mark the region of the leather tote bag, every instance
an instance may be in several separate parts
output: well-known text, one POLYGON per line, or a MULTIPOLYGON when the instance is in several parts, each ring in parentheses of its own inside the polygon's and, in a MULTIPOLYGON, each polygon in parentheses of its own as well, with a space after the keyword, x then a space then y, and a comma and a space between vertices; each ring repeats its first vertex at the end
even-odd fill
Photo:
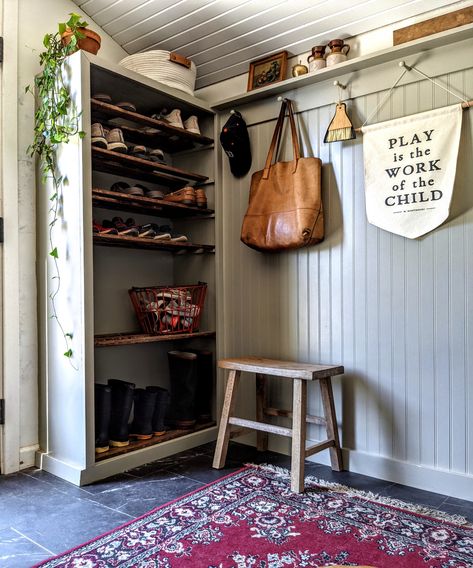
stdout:
POLYGON ((272 252, 303 247, 321 242, 324 237, 324 224, 321 194, 321 160, 317 158, 301 158, 299 143, 291 100, 283 100, 281 109, 263 170, 256 172, 252 175, 248 208, 243 220, 241 232, 241 241, 254 250, 272 252), (280 162, 272 163, 274 154, 278 153, 287 109, 288 113, 293 147, 293 160, 289 162, 280 162))

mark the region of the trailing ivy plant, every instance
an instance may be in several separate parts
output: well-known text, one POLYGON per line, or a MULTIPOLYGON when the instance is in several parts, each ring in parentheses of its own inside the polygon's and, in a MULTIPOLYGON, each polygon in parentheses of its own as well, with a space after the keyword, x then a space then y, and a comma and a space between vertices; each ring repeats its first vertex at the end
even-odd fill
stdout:
POLYGON ((65 330, 57 310, 56 299, 61 287, 61 279, 58 262, 59 256, 57 247, 54 243, 53 235, 54 227, 58 221, 63 187, 67 182, 67 177, 59 171, 57 157, 58 149, 61 144, 67 144, 74 135, 84 137, 85 133, 79 129, 80 114, 72 103, 70 91, 64 80, 63 68, 67 57, 78 49, 78 41, 86 36, 79 30, 89 25, 78 15, 72 12, 68 21, 59 24, 57 33, 45 34, 43 41, 45 50, 39 54, 41 72, 35 77, 34 90, 30 85, 24 90, 37 96, 37 109, 34 116, 34 138, 27 151, 31 157, 38 156, 43 183, 50 179, 52 187, 49 212, 49 253, 54 263, 54 273, 52 278, 55 282, 54 288, 49 295, 51 306, 51 318, 55 320, 64 338, 65 346, 64 355, 71 361, 73 354, 72 346, 73 333, 65 330), (71 32, 70 41, 66 45, 60 37, 66 30, 71 32))

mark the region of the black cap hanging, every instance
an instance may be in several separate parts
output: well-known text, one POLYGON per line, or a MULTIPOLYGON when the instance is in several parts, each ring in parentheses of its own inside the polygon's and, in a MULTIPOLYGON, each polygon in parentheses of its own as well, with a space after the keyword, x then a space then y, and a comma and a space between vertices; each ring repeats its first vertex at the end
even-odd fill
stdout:
POLYGON ((229 159, 229 163, 232 174, 236 177, 242 177, 247 174, 251 166, 252 158, 249 138, 246 123, 239 112, 233 110, 233 112, 223 127, 220 136, 220 142, 229 159))

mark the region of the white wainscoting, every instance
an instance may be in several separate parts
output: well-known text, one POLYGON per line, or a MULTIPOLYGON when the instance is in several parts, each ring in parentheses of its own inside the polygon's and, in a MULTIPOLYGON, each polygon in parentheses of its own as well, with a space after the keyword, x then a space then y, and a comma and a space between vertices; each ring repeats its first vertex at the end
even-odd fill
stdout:
MULTIPOLYGON (((221 219, 222 318, 225 356, 257 355, 346 366, 344 377, 333 381, 342 443, 355 471, 468 499, 473 497, 473 182, 473 111, 465 111, 451 219, 431 234, 411 241, 367 224, 364 199, 362 137, 350 142, 325 144, 322 140, 335 108, 326 101, 337 98, 337 90, 331 85, 312 85, 286 94, 296 102, 305 155, 319 156, 323 162, 323 192, 326 226, 326 241, 308 249, 267 256, 246 248, 239 240, 242 217, 246 209, 250 178, 236 179, 230 175, 226 154, 221 155, 222 184, 218 208, 221 219)), ((370 122, 376 122, 452 104, 457 100, 429 82, 411 74, 370 122)), ((472 41, 468 41, 463 51, 454 46, 421 54, 418 65, 437 77, 443 84, 473 99, 472 41), (456 66, 452 73, 448 57, 456 66)), ((393 63, 353 74, 349 111, 355 125, 360 125, 380 101, 400 72, 393 63)), ((240 108, 248 123, 253 155, 252 172, 263 167, 278 109, 276 96, 240 108)), ((240 414, 250 416, 254 412, 252 379, 240 392, 240 414)), ((276 403, 290 405, 290 386, 274 378, 271 394, 276 403)), ((321 413, 317 384, 310 387, 310 412, 321 413)), ((323 438, 318 426, 309 427, 309 438, 323 438)), ((291 159, 290 144, 285 144, 283 159, 291 159)), ((221 123, 229 116, 223 113, 221 123)))

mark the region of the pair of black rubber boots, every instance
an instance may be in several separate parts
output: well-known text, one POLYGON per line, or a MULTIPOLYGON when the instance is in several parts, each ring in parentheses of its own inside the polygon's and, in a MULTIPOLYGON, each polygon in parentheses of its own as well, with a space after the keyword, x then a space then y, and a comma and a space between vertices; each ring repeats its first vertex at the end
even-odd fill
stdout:
POLYGON ((102 453, 108 450, 109 446, 116 447, 128 446, 130 437, 138 439, 150 439, 153 435, 158 436, 163 435, 166 430, 164 421, 169 401, 169 392, 161 387, 149 386, 144 389, 135 387, 134 383, 111 378, 107 385, 95 383, 95 430, 96 438, 95 449, 96 453, 102 453), (133 407, 134 409, 134 418, 132 423, 129 427, 128 422, 133 407))
POLYGON ((194 427, 196 422, 203 423, 211 421, 211 407, 213 395, 213 355, 211 351, 191 349, 184 351, 168 351, 168 357, 170 376, 170 383, 171 401, 166 421, 169 426, 179 429, 188 429, 194 427))
POLYGON ((128 446, 130 438, 141 439, 150 439, 153 435, 158 436, 163 435, 167 428, 186 429, 192 428, 198 422, 203 423, 211 421, 211 405, 213 389, 213 355, 211 351, 202 350, 168 351, 170 382, 170 397, 168 391, 160 387, 150 386, 145 389, 136 388, 134 383, 116 379, 110 379, 107 385, 95 383, 95 413, 96 453, 102 453, 108 450, 109 446, 116 447, 128 446), (133 423, 127 425, 133 408, 133 423))

